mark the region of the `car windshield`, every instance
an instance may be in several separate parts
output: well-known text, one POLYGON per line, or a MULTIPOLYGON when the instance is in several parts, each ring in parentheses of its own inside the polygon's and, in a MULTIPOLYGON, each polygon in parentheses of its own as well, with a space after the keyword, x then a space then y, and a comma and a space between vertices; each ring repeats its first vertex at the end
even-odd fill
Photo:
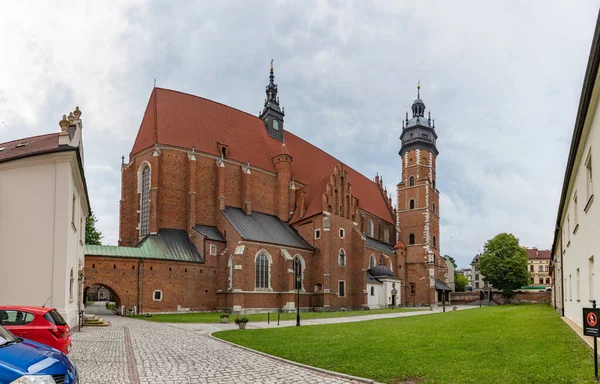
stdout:
POLYGON ((56 310, 52 310, 50 311, 44 315, 44 318, 51 323, 59 326, 63 326, 67 324, 62 316, 56 310))
POLYGON ((0 346, 6 344, 6 343, 10 343, 18 341, 19 340, 4 328, 5 327, 0 326, 0 346))

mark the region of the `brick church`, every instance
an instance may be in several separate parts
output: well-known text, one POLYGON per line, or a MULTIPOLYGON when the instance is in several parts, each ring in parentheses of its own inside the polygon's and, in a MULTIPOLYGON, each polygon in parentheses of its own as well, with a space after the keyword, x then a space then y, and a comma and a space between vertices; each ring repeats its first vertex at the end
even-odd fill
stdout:
POLYGON ((437 136, 434 123, 425 114, 425 105, 419 96, 412 104, 412 117, 402 121, 400 160, 402 179, 397 186, 397 207, 393 208, 392 199, 379 176, 371 180, 305 140, 285 130, 285 113, 279 102, 278 90, 271 65, 264 106, 258 117, 204 98, 160 88, 153 90, 127 163, 123 160, 119 246, 87 246, 85 264, 86 286, 106 286, 118 303, 145 312, 223 310, 239 313, 295 310, 298 288, 302 310, 335 310, 345 308, 377 308, 402 305, 428 305, 441 301, 448 290, 446 264, 439 251, 439 193, 436 187, 437 136))

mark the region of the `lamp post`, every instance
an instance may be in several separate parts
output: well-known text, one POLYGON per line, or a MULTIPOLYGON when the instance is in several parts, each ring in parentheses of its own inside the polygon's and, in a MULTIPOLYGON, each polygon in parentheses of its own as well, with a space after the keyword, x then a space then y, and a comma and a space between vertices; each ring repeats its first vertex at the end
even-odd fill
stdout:
POLYGON ((296 279, 297 297, 297 306, 296 304, 297 310, 296 326, 300 326, 300 301, 299 303, 300 297, 300 288, 301 282, 300 267, 298 264, 298 267, 296 275, 296 279))

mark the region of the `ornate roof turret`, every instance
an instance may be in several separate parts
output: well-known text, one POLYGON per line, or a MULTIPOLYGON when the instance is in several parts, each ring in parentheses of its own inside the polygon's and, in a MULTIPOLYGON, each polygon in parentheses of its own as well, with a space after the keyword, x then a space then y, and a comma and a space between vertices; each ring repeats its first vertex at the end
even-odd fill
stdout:
POLYGON ((437 135, 435 131, 435 125, 431 118, 430 111, 425 118, 425 105, 423 101, 420 97, 420 82, 417 88, 418 94, 411 107, 413 115, 409 120, 407 113, 402 125, 402 133, 400 137, 402 144, 399 154, 402 156, 408 151, 414 149, 424 149, 433 153, 437 156, 439 153, 436 147, 436 143, 437 135))
POLYGON ((283 124, 284 110, 280 107, 278 93, 278 86, 274 82, 274 73, 273 60, 271 60, 269 82, 266 87, 266 96, 263 109, 259 117, 265 121, 265 126, 270 136, 283 142, 283 124))

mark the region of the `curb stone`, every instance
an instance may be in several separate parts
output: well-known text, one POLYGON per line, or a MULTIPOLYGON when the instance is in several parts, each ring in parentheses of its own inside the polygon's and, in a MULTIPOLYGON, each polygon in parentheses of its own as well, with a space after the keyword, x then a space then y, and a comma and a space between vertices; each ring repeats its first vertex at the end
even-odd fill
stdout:
POLYGON ((332 371, 300 363, 275 356, 246 347, 224 340, 218 338, 212 335, 213 331, 207 335, 212 339, 227 344, 236 348, 239 348, 256 354, 275 360, 300 367, 311 370, 331 376, 346 379, 355 382, 373 384, 383 384, 373 380, 332 371))

